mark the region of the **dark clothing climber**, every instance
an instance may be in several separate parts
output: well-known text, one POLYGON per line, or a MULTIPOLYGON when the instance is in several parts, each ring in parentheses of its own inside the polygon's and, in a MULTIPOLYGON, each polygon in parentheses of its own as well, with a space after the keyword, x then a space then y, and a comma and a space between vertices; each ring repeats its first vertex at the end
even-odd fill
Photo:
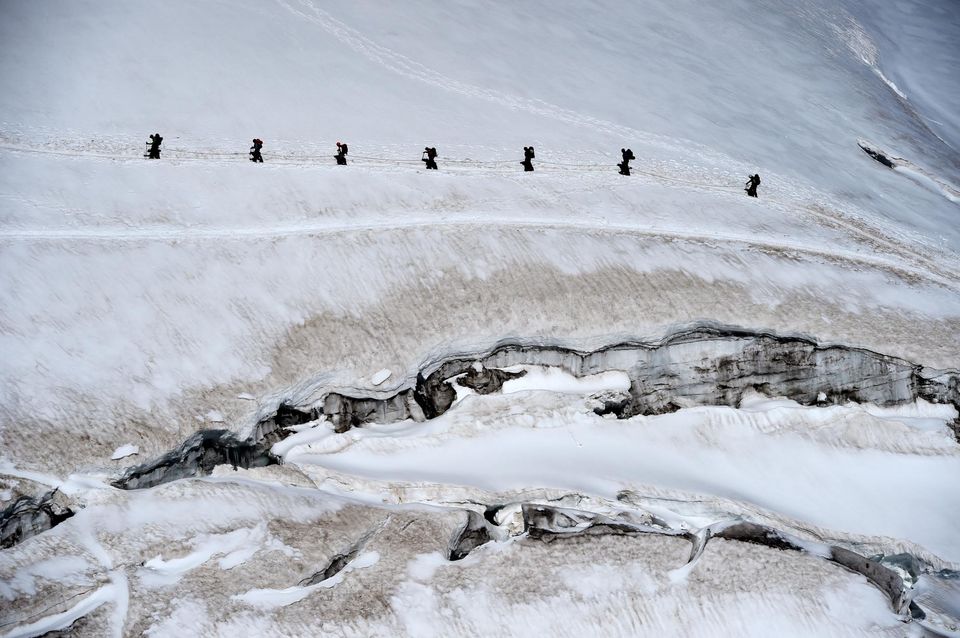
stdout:
POLYGON ((337 148, 337 154, 335 157, 338 165, 346 165, 346 157, 348 153, 348 146, 346 143, 342 143, 338 141, 336 144, 337 148))
POLYGON ((256 162, 263 163, 263 159, 261 153, 261 149, 263 145, 263 141, 257 138, 252 140, 253 144, 250 150, 250 161, 256 162))
POLYGON ((757 192, 757 187, 760 185, 761 181, 759 174, 749 176, 749 180, 745 184, 745 190, 750 197, 758 197, 757 192))
POLYGON ((529 172, 534 171, 532 161, 535 157, 534 146, 524 147, 524 154, 525 158, 523 162, 521 162, 524 167, 524 172, 529 172))
POLYGON ((436 162, 437 152, 436 147, 425 147, 423 153, 422 160, 426 165, 426 169, 439 170, 436 162))
POLYGON ((149 147, 147 153, 147 157, 151 159, 160 159, 160 146, 163 139, 158 132, 149 136, 150 142, 147 143, 149 147))
POLYGON ((629 176, 630 172, 629 161, 636 159, 631 149, 621 149, 622 158, 622 162, 618 166, 620 169, 620 174, 623 175, 629 176))

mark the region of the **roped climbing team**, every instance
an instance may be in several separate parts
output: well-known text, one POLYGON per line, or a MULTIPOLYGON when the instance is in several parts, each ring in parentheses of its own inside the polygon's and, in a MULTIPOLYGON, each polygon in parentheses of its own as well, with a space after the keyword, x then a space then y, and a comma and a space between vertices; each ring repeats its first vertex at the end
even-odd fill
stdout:
MULTIPOLYGON (((151 159, 160 159, 160 146, 163 139, 158 132, 150 135, 145 156, 151 159)), ((637 159, 630 148, 621 148, 622 161, 617 166, 621 175, 627 176, 631 175, 629 161, 637 159)), ((436 159, 438 155, 436 147, 426 146, 420 159, 425 163, 427 170, 438 170, 436 159)), ((253 146, 249 149, 250 161, 257 163, 264 163, 261 151, 264 142, 258 138, 253 138, 253 146)), ((757 189, 761 182, 759 174, 754 174, 749 176, 744 189, 750 197, 758 198, 757 189)), ((534 146, 523 147, 524 159, 521 163, 525 172, 533 172, 534 168, 532 161, 535 157, 534 146)), ((338 165, 347 165, 348 144, 336 141, 337 152, 334 158, 338 165)))

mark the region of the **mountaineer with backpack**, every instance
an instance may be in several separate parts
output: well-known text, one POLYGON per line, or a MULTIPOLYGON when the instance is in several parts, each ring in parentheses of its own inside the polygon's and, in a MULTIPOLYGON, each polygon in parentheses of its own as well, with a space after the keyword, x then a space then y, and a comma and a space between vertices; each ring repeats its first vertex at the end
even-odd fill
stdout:
POLYGON ((149 159, 160 159, 160 146, 163 139, 158 132, 149 136, 150 142, 147 142, 148 148, 146 155, 149 159))
POLYGON ((261 153, 261 149, 263 145, 263 141, 258 138, 252 139, 253 145, 250 150, 250 161, 257 163, 263 163, 263 159, 261 153))
POLYGON ((534 146, 529 147, 524 147, 524 155, 525 159, 521 162, 524 167, 524 172, 530 172, 534 170, 531 160, 535 158, 534 146))
POLYGON ((618 166, 620 169, 620 175, 630 176, 630 172, 629 161, 636 159, 631 149, 625 149, 621 149, 622 158, 622 162, 618 166))
POLYGON ((346 157, 348 153, 348 146, 346 143, 342 143, 338 141, 336 144, 337 150, 337 154, 335 157, 338 165, 347 165, 346 157))
POLYGON ((437 152, 436 147, 425 147, 423 153, 421 160, 426 164, 426 169, 439 170, 436 162, 437 152))

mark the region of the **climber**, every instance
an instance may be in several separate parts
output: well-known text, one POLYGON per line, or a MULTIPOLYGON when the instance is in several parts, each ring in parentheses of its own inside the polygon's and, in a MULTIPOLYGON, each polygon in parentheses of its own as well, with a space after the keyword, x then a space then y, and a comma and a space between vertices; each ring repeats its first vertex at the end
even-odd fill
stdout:
POLYGON ((437 164, 435 160, 437 156, 437 151, 435 147, 425 147, 423 153, 422 160, 426 165, 426 169, 430 169, 437 170, 438 168, 437 164))
POLYGON ((348 153, 348 147, 346 143, 342 143, 338 141, 336 143, 337 150, 337 154, 335 158, 338 165, 346 165, 346 157, 348 153))
POLYGON ((535 159, 534 146, 524 147, 524 154, 525 158, 523 162, 521 162, 524 167, 524 171, 529 172, 534 170, 532 163, 532 159, 535 159))
POLYGON ((338 142, 336 142, 337 150, 337 154, 335 157, 338 165, 346 165, 346 157, 348 153, 348 145, 345 143, 338 142))
POLYGON ((263 141, 258 138, 252 139, 253 145, 250 150, 250 160, 253 162, 257 162, 262 163, 263 159, 261 153, 261 149, 263 145, 263 141))
POLYGON ((623 175, 629 176, 630 172, 629 161, 636 159, 631 149, 625 149, 621 149, 622 158, 622 162, 618 166, 620 169, 620 174, 623 175))
POLYGON ((147 142, 149 149, 148 147, 147 157, 151 159, 160 159, 160 146, 163 139, 158 132, 149 136, 150 142, 147 142))
POLYGON ((745 184, 745 190, 749 196, 754 197, 758 197, 757 192, 757 188, 760 184, 761 180, 758 173, 750 176, 748 181, 745 184))

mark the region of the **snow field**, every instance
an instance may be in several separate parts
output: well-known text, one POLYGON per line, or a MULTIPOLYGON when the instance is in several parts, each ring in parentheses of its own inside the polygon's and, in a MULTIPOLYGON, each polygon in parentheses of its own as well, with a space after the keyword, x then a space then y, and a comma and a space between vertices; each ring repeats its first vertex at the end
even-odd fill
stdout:
MULTIPOLYGON (((591 349, 625 339, 655 341, 683 326, 708 321, 862 347, 940 369, 960 367, 960 227, 955 192, 960 177, 957 138, 960 17, 952 0, 731 0, 722 5, 685 0, 660 5, 594 2, 338 4, 307 0, 243 0, 221 3, 54 0, 5 4, 0 29, 0 223, 0 499, 57 489, 77 510, 73 517, 0 553, 0 634, 20 637, 65 629, 81 636, 410 635, 706 636, 919 635, 866 580, 823 560, 815 549, 830 541, 869 555, 908 552, 935 569, 960 566, 960 469, 953 408, 933 405, 804 407, 775 397, 747 396, 739 409, 711 407, 616 422, 593 415, 591 393, 622 391, 625 374, 576 379, 534 366, 494 396, 476 396, 459 387, 456 407, 428 423, 375 424, 335 435, 325 422, 307 424, 274 448, 286 464, 239 472, 224 465, 210 476, 127 493, 108 486, 119 470, 172 449, 199 428, 246 430, 284 403, 309 407, 329 391, 382 396, 409 385, 423 364, 453 352, 478 352, 505 338, 591 349), (700 530, 741 518, 781 528, 814 550, 800 553, 713 539, 693 564, 685 540, 654 535, 565 538, 546 543, 524 535, 516 519, 521 502, 549 503, 604 515, 647 512, 676 530, 700 530), (446 558, 468 515, 505 503, 503 536, 453 563, 446 558), (859 150, 859 138, 895 153, 909 169, 889 171, 859 150), (166 137, 160 162, 143 160, 143 140, 157 130, 166 137), (423 172, 418 158, 424 145, 438 146, 440 171, 423 172), (637 154, 632 178, 615 174, 621 146, 637 154), (754 171, 763 175, 759 201, 745 198, 740 185, 754 171), (520 173, 520 148, 537 146, 536 173, 520 173), (244 159, 252 137, 265 139, 263 166, 244 159), (349 142, 351 165, 333 166, 334 141, 349 142), (314 578, 352 550, 344 569, 324 581, 314 578)), ((956 590, 926 573, 916 592, 937 623, 956 624, 956 590)))

